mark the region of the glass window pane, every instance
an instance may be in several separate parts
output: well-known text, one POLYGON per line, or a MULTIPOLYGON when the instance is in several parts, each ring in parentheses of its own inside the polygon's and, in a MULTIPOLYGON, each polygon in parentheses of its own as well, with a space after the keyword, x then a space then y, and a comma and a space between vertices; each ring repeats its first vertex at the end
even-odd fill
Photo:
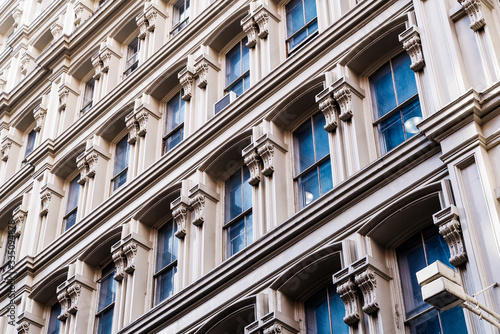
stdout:
POLYGON ((180 94, 176 94, 167 104, 166 130, 166 135, 179 125, 181 124, 181 101, 185 101, 180 98, 180 94))
POLYGON ((172 262, 176 259, 176 254, 174 254, 174 238, 175 240, 173 223, 174 222, 170 221, 158 229, 158 243, 157 250, 156 267, 156 271, 160 270, 172 262))
POLYGON ((165 139, 164 144, 164 153, 166 153, 172 149, 182 141, 183 132, 183 128, 179 128, 179 129, 173 132, 165 139))
MULTIPOLYGON (((250 80, 250 75, 249 73, 243 77, 243 92, 247 90, 250 86, 251 85, 250 80)), ((236 95, 241 95, 241 92, 240 94, 236 93, 238 94, 236 95)))
POLYGON ((128 165, 128 147, 127 136, 124 136, 116 145, 115 151, 114 172, 114 176, 115 176, 120 172, 125 169, 128 165))
POLYGON ((308 120, 297 129, 294 133, 294 139, 295 151, 297 154, 296 160, 298 161, 299 170, 296 172, 299 173, 315 163, 314 147, 312 133, 311 122, 308 120))
POLYGON ((431 333, 436 334, 441 334, 441 330, 439 322, 438 315, 436 310, 433 310, 409 322, 410 332, 412 334, 427 334, 431 333))
POLYGON ((48 330, 47 334, 59 334, 60 322, 57 318, 60 314, 61 312, 61 307, 60 305, 57 301, 51 308, 50 312, 48 330))
POLYGON ((65 230, 67 230, 73 226, 75 225, 76 221, 77 212, 75 211, 66 217, 65 226, 65 230))
POLYGON ((306 300, 304 304, 306 312, 306 318, 307 334, 331 334, 330 323, 328 307, 327 295, 325 287, 317 292, 312 296, 306 300))
POLYGON ((289 37, 296 32, 305 25, 304 18, 304 10, 302 0, 291 0, 286 6, 287 33, 287 37, 289 37))
POLYGON ((315 168, 298 179, 298 183, 300 204, 300 208, 304 207, 320 196, 319 191, 318 172, 316 168, 315 168))
POLYGON ((443 330, 444 334, 466 334, 468 333, 464 315, 464 312, 461 307, 457 306, 453 308, 444 312, 440 312, 440 316, 443 330))
POLYGON ((70 182, 68 192, 68 200, 66 210, 66 214, 73 210, 73 209, 77 207, 78 203, 79 190, 79 186, 78 182, 80 178, 80 174, 79 174, 70 182))
POLYGON ((421 289, 417 281, 416 272, 427 266, 420 232, 406 241, 396 249, 400 274, 405 306, 406 316, 410 317, 430 307, 431 306, 423 301, 422 296, 421 289))
POLYGON ((390 65, 391 64, 387 63, 379 69, 369 78, 371 91, 371 95, 374 102, 374 107, 378 113, 378 118, 384 115, 388 112, 392 110, 397 106, 394 89, 393 80, 392 78, 390 65))
POLYGON ((330 159, 327 159, 327 160, 319 165, 320 183, 320 195, 322 195, 333 188, 332 174, 331 169, 331 164, 330 159))
POLYGON ((428 261, 428 265, 438 260, 449 266, 453 268, 453 267, 449 262, 450 255, 449 248, 446 242, 442 236, 438 232, 438 228, 434 226, 430 226, 430 227, 423 231, 425 243, 425 248, 428 261))
POLYGON ((124 171, 116 177, 115 178, 113 182, 113 191, 114 191, 126 183, 127 177, 127 172, 126 170, 124 171))
POLYGON ((225 208, 225 221, 226 223, 230 221, 243 212, 242 184, 242 180, 241 169, 239 169, 234 173, 233 173, 225 183, 225 201, 226 199, 225 208))
POLYGON ((36 131, 32 130, 28 135, 26 149, 25 153, 25 157, 31 153, 34 150, 37 133, 36 131))
POLYGON ((400 144, 405 141, 402 123, 401 120, 401 116, 399 112, 397 112, 387 119, 380 123, 379 125, 382 138, 385 144, 386 152, 390 151, 392 149, 400 144))
POLYGON ((157 277, 156 298, 156 304, 164 300, 173 295, 174 289, 174 284, 175 276, 177 272, 177 268, 175 265, 173 268, 168 270, 157 277))
POLYGON ((244 92, 245 86, 244 88, 245 83, 244 82, 244 78, 241 78, 232 85, 229 90, 234 92, 235 94, 239 96, 240 95, 244 92))
POLYGON ((245 216, 246 230, 246 245, 244 246, 247 246, 253 242, 253 227, 252 214, 251 212, 245 216))
POLYGON ((305 19, 306 23, 310 21, 316 17, 317 16, 316 1, 317 0, 304 0, 305 8, 305 19))
POLYGON ((236 44, 226 55, 226 86, 230 84, 238 78, 241 74, 241 43, 236 44))
POLYGON ((246 45, 248 43, 248 39, 246 36, 241 42, 242 59, 242 63, 241 64, 242 68, 241 72, 242 74, 249 70, 250 68, 249 49, 246 45))
POLYGON ((107 306, 114 302, 115 286, 115 282, 116 282, 113 278, 114 274, 114 270, 110 274, 102 279, 100 284, 99 303, 98 311, 100 311, 106 307, 107 306))
POLYGON ((407 139, 411 137, 415 134, 418 133, 418 129, 416 125, 422 121, 422 115, 419 100, 417 96, 412 102, 402 109, 404 129, 406 134, 407 139))
POLYGON ((244 211, 252 207, 252 186, 247 182, 250 178, 250 174, 249 170, 247 166, 243 166, 243 197, 244 201, 243 206, 243 211, 244 211))
POLYGON ((324 157, 329 154, 329 145, 328 132, 324 128, 326 121, 323 114, 321 112, 314 115, 313 118, 314 134, 316 154, 316 161, 318 161, 324 157))
POLYGON ((398 103, 401 104, 417 93, 417 89, 415 77, 414 72, 410 69, 411 61, 410 57, 406 52, 402 52, 392 60, 392 65, 394 73, 394 78, 396 86, 396 90, 398 99, 398 103))
POLYGON ((245 221, 243 217, 230 225, 227 231, 228 239, 227 246, 228 258, 235 254, 241 250, 245 247, 245 221))
POLYGON ((330 314, 333 332, 333 333, 338 334, 349 334, 349 327, 343 320, 345 313, 345 307, 343 302, 340 297, 336 292, 336 290, 332 283, 328 286, 328 290, 330 309, 330 314))
POLYGON ((318 25, 317 20, 315 20, 309 24, 307 28, 307 35, 309 36, 314 33, 318 29, 318 25))
POLYGON ((297 46, 298 45, 303 41, 305 40, 308 35, 307 36, 307 31, 308 30, 304 29, 302 31, 289 40, 289 44, 288 49, 290 50, 297 46))
POLYGON ((114 308, 109 308, 111 309, 107 310, 101 314, 98 320, 98 334, 111 334, 112 330, 113 309, 114 308))

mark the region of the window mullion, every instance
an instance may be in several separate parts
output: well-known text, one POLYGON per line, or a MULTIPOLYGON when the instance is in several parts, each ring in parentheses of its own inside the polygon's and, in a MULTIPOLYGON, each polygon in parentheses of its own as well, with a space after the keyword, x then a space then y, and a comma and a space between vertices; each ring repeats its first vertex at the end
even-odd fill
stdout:
POLYGON ((398 98, 396 86, 394 72, 393 67, 392 60, 389 60, 390 69, 391 71, 391 75, 393 86, 396 101, 396 105, 399 106, 399 100, 398 98))

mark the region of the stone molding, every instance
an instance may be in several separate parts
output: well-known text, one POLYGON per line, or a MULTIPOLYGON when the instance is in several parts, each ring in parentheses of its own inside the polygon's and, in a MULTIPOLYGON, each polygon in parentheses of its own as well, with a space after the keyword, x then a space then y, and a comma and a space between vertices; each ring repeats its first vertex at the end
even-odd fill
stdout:
POLYGON ((194 211, 194 216, 192 219, 192 224, 196 226, 202 226, 205 221, 206 215, 205 208, 207 201, 211 201, 215 203, 219 201, 218 195, 203 184, 197 184, 189 190, 188 194, 189 200, 189 209, 194 211))
POLYGON ((39 331, 43 326, 45 322, 44 319, 41 318, 30 312, 24 311, 18 317, 18 319, 16 329, 18 332, 18 334, 28 334, 31 327, 36 327, 35 331, 39 331))
POLYGON ((15 234, 15 237, 20 237, 25 222, 27 217, 27 209, 23 206, 17 206, 13 211, 13 219, 16 226, 15 234))
POLYGON ((199 79, 197 84, 199 88, 205 88, 208 84, 208 77, 209 69, 211 68, 217 71, 220 71, 220 67, 215 60, 210 59, 209 54, 203 54, 196 58, 194 68, 195 68, 196 78, 199 79))
POLYGON ((445 239, 450 251, 450 262, 453 266, 457 267, 465 264, 468 260, 467 254, 464 245, 461 227, 459 220, 459 215, 457 207, 452 204, 433 215, 434 224, 439 227, 439 234, 445 239))
POLYGON ((172 214, 174 222, 177 224, 177 231, 175 234, 176 237, 180 239, 184 238, 186 234, 186 228, 187 214, 189 206, 189 200, 186 196, 181 196, 172 202, 171 205, 172 214))
POLYGON ((274 311, 265 315, 260 319, 252 323, 245 328, 245 334, 296 334, 300 332, 300 326, 298 322, 282 313, 278 311, 274 311))
POLYGON ((252 150, 246 152, 244 156, 243 155, 245 166, 246 164, 248 168, 250 173, 250 178, 248 181, 249 184, 253 186, 257 186, 261 180, 260 174, 261 172, 261 163, 262 165, 261 159, 256 149, 253 149, 253 145, 251 146, 252 150))
POLYGON ((0 153, 2 153, 2 161, 7 161, 9 158, 11 149, 13 144, 17 145, 18 147, 22 147, 22 143, 16 139, 16 138, 11 135, 7 134, 2 140, 0 147, 0 153))
POLYGON ((420 33, 417 27, 413 25, 409 28, 399 35, 399 40, 403 45, 404 48, 407 52, 410 57, 411 61, 410 67, 415 73, 423 69, 425 65, 425 61, 423 55, 421 42, 420 37, 420 33))
POLYGON ((42 129, 43 125, 43 122, 47 113, 47 108, 44 106, 40 105, 36 107, 35 107, 33 111, 33 115, 35 119, 36 123, 35 128, 34 126, 34 131, 38 132, 42 129))
POLYGON ((40 193, 41 207, 40 216, 44 216, 48 214, 51 200, 52 200, 53 196, 58 196, 56 197, 62 198, 63 196, 63 191, 55 186, 51 184, 48 183, 43 186, 42 187, 40 193))
POLYGON ((116 268, 116 272, 113 278, 117 281, 122 281, 126 274, 133 274, 135 270, 136 258, 138 248, 141 247, 147 251, 152 250, 152 244, 147 240, 141 236, 135 233, 130 233, 111 247, 112 258, 115 263, 116 268))
POLYGON ((196 76, 196 72, 195 69, 190 66, 188 66, 179 72, 178 77, 180 84, 183 90, 183 93, 181 97, 184 101, 188 101, 191 99, 192 95, 193 83, 196 76))
POLYGON ((58 300, 61 306, 61 312, 58 318, 60 321, 64 321, 68 318, 70 314, 75 314, 78 312, 80 301, 80 297, 83 289, 89 290, 91 292, 96 290, 96 283, 91 281, 79 274, 75 274, 69 278, 69 279, 58 286, 56 291, 58 300))
POLYGON ((481 0, 457 0, 463 8, 469 17, 471 22, 470 27, 472 30, 476 32, 484 27, 486 23, 482 10, 481 5, 481 0))
POLYGON ((97 164, 100 158, 104 158, 106 161, 110 159, 110 155, 101 147, 96 145, 92 145, 76 158, 77 169, 78 168, 80 172, 80 178, 78 182, 80 185, 84 185, 89 178, 95 177, 97 164))

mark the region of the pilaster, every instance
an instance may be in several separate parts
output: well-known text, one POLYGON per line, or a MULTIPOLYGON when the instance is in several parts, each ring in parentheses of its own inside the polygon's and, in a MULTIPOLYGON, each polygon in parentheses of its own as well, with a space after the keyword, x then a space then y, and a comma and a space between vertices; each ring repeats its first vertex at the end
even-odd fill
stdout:
POLYGON ((278 333, 283 334, 296 334, 300 332, 300 327, 298 322, 282 313, 278 311, 274 311, 267 314, 258 320, 251 324, 245 327, 245 334, 276 334, 278 333))
POLYGON ((194 65, 196 76, 196 86, 201 89, 197 89, 195 105, 197 114, 192 116, 197 120, 193 130, 194 131, 200 127, 210 118, 214 115, 214 105, 217 101, 219 85, 218 84, 218 73, 220 70, 220 64, 208 54, 204 53, 194 60, 194 65))
POLYGON ((41 207, 40 211, 41 221, 41 233, 38 248, 40 250, 44 248, 55 239, 61 227, 59 216, 60 210, 59 210, 62 204, 63 191, 51 183, 47 183, 41 187, 40 196, 41 207))

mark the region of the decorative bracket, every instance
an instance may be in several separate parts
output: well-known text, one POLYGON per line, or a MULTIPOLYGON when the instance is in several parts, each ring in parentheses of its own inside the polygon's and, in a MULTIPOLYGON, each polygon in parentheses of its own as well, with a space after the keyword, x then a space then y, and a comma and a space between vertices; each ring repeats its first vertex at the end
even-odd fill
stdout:
POLYGON ((458 1, 468 15, 471 23, 470 26, 471 29, 476 32, 484 27, 486 23, 481 7, 481 0, 458 0, 458 1))
POLYGON ((338 285, 336 290, 343 302, 345 306, 345 315, 343 319, 347 325, 352 326, 358 323, 360 319, 360 316, 358 310, 358 302, 356 292, 356 286, 350 277, 343 283, 338 285))
POLYGON ((35 119, 36 123, 34 130, 34 131, 38 132, 41 130, 45 116, 47 113, 47 109, 44 107, 40 105, 33 110, 33 115, 35 119))
POLYGON ((399 35, 399 40, 403 45, 404 48, 410 56, 411 62, 410 68, 415 72, 422 70, 425 65, 422 49, 419 30, 416 26, 412 26, 399 35))
POLYGON ((119 241, 117 244, 113 245, 112 250, 112 258, 115 264, 115 266, 116 270, 113 278, 117 281, 122 281, 125 276, 125 274, 124 269, 126 260, 122 250, 120 246, 122 245, 119 241), (115 248, 116 245, 118 245, 118 248, 115 248))
POLYGON ((195 214, 195 217, 192 222, 195 226, 201 226, 204 222, 205 197, 205 195, 201 194, 199 194, 190 200, 190 207, 194 210, 195 214))
POLYGON ((467 262, 467 256, 464 245, 461 229, 461 225, 459 221, 458 209, 453 205, 451 205, 433 215, 434 224, 439 227, 439 232, 447 243, 450 251, 450 258, 449 260, 452 265, 456 267, 463 265, 467 262))
POLYGON ((247 36, 247 40, 246 46, 249 48, 254 48, 257 42, 258 27, 252 16, 248 15, 246 17, 242 19, 241 24, 247 36))
MULTIPOLYGON (((69 301, 66 290, 64 288, 57 296, 58 301, 61 307, 61 311, 59 316, 57 318, 61 321, 65 321, 69 316, 68 310, 69 302, 69 301)), ((65 283, 62 284, 65 285, 65 283)), ((59 286, 58 289, 59 291, 59 286)))
POLYGON ((334 98, 340 106, 340 113, 339 118, 344 122, 348 121, 352 118, 353 112, 352 114, 351 93, 351 89, 345 85, 343 85, 336 90, 333 94, 334 98))
POLYGON ((139 125, 136 119, 134 112, 132 110, 132 112, 128 114, 125 118, 126 126, 129 132, 128 136, 128 140, 127 140, 129 144, 135 144, 138 138, 139 125))
POLYGON ((176 238, 182 239, 186 236, 186 229, 187 211, 189 206, 189 202, 187 198, 181 196, 175 200, 171 203, 172 215, 174 220, 177 225, 177 231, 175 234, 176 238))
POLYGON ((18 206, 13 212, 13 219, 15 223, 16 227, 15 233, 14 236, 16 237, 20 237, 24 223, 25 223, 27 215, 27 211, 25 210, 20 206, 18 206))
POLYGON ((319 105, 319 109, 321 110, 324 115, 327 124, 323 127, 326 131, 331 132, 335 131, 338 126, 338 123, 336 117, 336 109, 337 107, 331 93, 328 88, 319 93, 316 97, 316 101, 319 105))
POLYGON ((372 314, 378 311, 379 309, 376 292, 376 279, 375 274, 372 269, 368 269, 355 276, 355 281, 358 286, 362 292, 364 301, 363 310, 366 314, 372 314))
POLYGON ((261 168, 261 162, 259 154, 254 150, 252 145, 252 150, 248 152, 244 158, 244 162, 247 166, 249 168, 250 174, 250 178, 248 181, 249 184, 253 186, 257 186, 261 180, 260 176, 261 168))
POLYGON ((185 101, 189 101, 191 99, 192 95, 192 88, 195 75, 196 75, 194 70, 189 68, 190 67, 185 67, 178 75, 178 77, 183 90, 183 93, 181 98, 185 101))

